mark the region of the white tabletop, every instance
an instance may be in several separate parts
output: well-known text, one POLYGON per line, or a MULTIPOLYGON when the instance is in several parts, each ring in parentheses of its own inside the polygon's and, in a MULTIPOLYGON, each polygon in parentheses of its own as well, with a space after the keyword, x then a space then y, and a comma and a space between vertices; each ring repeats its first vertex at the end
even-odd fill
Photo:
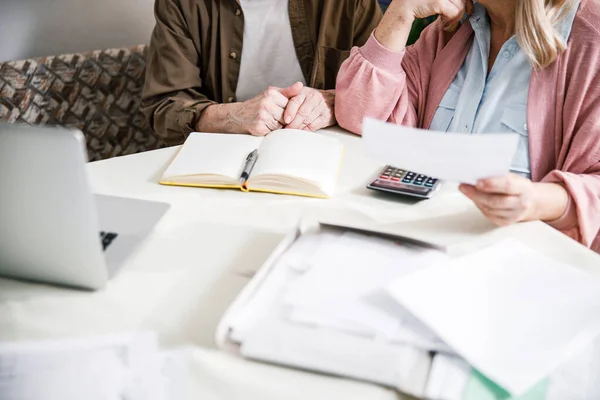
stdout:
POLYGON ((91 293, 0 279, 0 341, 60 338, 138 330, 155 330, 165 347, 189 346, 195 398, 212 399, 297 399, 312 398, 379 399, 398 398, 394 392, 371 385, 244 361, 216 350, 214 346, 214 328, 227 303, 243 285, 249 272, 259 267, 285 233, 293 229, 301 218, 337 220, 355 223, 380 224, 423 237, 432 238, 467 252, 503 237, 512 236, 549 255, 598 274, 600 264, 596 255, 542 223, 530 223, 497 230, 452 185, 446 185, 432 200, 420 202, 372 193, 364 187, 382 166, 364 156, 359 138, 337 129, 319 133, 335 137, 344 143, 346 150, 336 196, 328 200, 235 191, 161 186, 157 183, 158 177, 177 151, 176 147, 102 161, 88 164, 92 190, 96 193, 168 202, 172 205, 151 236, 131 258, 125 268, 101 291, 91 293))

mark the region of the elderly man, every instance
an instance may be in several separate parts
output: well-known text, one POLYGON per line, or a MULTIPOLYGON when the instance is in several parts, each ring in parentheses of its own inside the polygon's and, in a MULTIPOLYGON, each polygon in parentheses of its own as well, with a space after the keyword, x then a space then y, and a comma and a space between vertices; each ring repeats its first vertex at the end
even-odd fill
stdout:
POLYGON ((191 131, 264 135, 281 128, 316 130, 335 124, 334 103, 337 72, 352 47, 364 45, 382 15, 377 0, 155 0, 156 27, 153 32, 149 52, 146 78, 141 107, 155 132, 169 144, 180 144, 191 131))

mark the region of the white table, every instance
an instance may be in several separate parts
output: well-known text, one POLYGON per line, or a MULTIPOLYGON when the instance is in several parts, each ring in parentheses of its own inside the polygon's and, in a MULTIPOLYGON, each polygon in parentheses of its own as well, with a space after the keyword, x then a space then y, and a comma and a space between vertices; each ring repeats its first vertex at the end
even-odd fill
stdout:
POLYGON ((417 203, 368 191, 365 186, 381 166, 362 155, 360 139, 335 128, 322 133, 339 138, 347 147, 336 196, 329 200, 232 191, 160 186, 156 181, 178 148, 170 148, 88 164, 92 187, 96 193, 169 202, 172 206, 152 235, 105 290, 91 293, 0 279, 0 341, 15 341, 71 337, 146 329, 158 331, 163 347, 189 346, 195 398, 210 399, 395 399, 399 396, 391 391, 367 384, 244 361, 216 350, 213 342, 214 328, 227 303, 246 282, 248 273, 257 269, 284 234, 294 227, 302 217, 336 219, 357 223, 365 222, 382 224, 451 244, 459 251, 469 251, 503 237, 512 236, 547 254, 596 273, 600 272, 598 256, 542 223, 530 223, 496 230, 454 187, 447 186, 430 201, 417 203))

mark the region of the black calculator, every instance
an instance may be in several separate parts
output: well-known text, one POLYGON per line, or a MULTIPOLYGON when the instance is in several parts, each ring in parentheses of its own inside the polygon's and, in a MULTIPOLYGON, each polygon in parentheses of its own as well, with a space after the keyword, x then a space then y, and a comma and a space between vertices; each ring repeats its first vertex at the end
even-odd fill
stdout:
POLYGON ((390 166, 386 166, 379 174, 376 179, 367 186, 370 189, 391 193, 426 199, 430 198, 433 194, 441 185, 441 180, 414 172, 390 166))

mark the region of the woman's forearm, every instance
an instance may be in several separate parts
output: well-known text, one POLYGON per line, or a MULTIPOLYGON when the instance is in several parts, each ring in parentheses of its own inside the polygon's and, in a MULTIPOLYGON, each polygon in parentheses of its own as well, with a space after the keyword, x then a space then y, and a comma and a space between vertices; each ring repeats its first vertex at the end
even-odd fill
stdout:
POLYGON ((547 222, 556 220, 562 217, 567 209, 569 202, 569 194, 565 188, 562 185, 554 183, 535 183, 535 202, 534 200, 535 207, 529 220, 539 220, 547 222))
POLYGON ((405 47, 411 31, 412 25, 415 19, 413 13, 404 6, 405 2, 402 0, 395 0, 389 7, 380 23, 376 29, 374 34, 379 43, 388 49, 395 52, 401 52, 405 47))

